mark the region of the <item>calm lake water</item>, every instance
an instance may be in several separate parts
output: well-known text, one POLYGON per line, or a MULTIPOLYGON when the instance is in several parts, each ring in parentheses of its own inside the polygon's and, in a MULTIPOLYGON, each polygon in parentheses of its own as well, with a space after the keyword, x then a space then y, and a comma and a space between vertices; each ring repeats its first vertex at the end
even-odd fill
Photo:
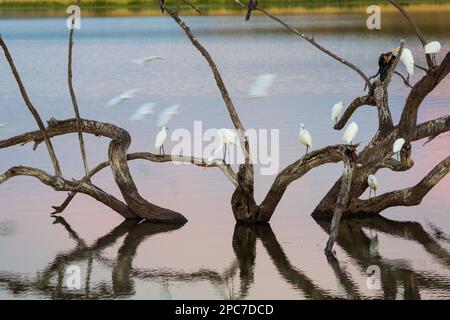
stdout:
MULTIPOLYGON (((236 226, 229 203, 234 188, 220 171, 187 165, 161 164, 136 161, 129 164, 141 194, 154 203, 183 213, 190 221, 182 227, 162 226, 124 222, 119 215, 86 196, 78 195, 59 219, 51 217, 51 205, 58 205, 65 199, 66 193, 58 193, 30 178, 18 177, 0 186, 0 299, 110 298, 143 299, 257 299, 365 298, 410 299, 450 298, 450 175, 429 193, 420 206, 385 210, 382 218, 343 222, 336 248, 338 261, 327 261, 323 253, 327 237, 327 226, 313 220, 310 214, 341 173, 341 164, 329 165, 314 170, 289 187, 269 226, 252 227, 236 226), (81 267, 81 290, 66 289, 66 270, 71 264, 81 267), (381 288, 367 286, 367 268, 374 265, 380 268, 381 288)), ((142 121, 129 121, 135 109, 144 102, 157 102, 156 112, 174 104, 181 104, 180 112, 169 124, 170 130, 184 128, 192 132, 195 120, 202 121, 203 129, 232 126, 207 65, 173 21, 166 17, 129 17, 125 18, 84 18, 75 38, 74 81, 83 117, 116 124, 128 130, 134 138, 130 150, 155 152, 153 144, 158 129, 154 115, 142 121), (112 97, 132 88, 141 89, 134 98, 116 107, 106 107, 112 97), (147 55, 158 55, 166 59, 142 66, 130 61, 147 55)), ((242 16, 187 17, 186 21, 215 58, 246 129, 280 129, 280 170, 305 152, 297 139, 300 122, 304 122, 313 136, 314 148, 340 143, 342 133, 333 130, 329 115, 332 104, 341 100, 347 103, 362 93, 363 83, 353 71, 334 61, 264 17, 257 17, 244 24, 242 16), (276 74, 275 81, 268 97, 249 101, 247 94, 253 80, 262 73, 276 74)), ((60 19, 4 19, 0 21, 0 32, 8 44, 33 102, 45 119, 73 117, 66 81, 67 34, 63 12, 60 19)), ((424 64, 419 43, 397 14, 384 14, 381 31, 370 31, 365 28, 366 13, 286 16, 286 21, 312 35, 321 43, 359 66, 368 74, 376 73, 378 55, 397 46, 403 36, 419 64, 424 64)), ((413 145, 415 168, 405 173, 378 172, 379 193, 414 185, 435 165, 449 154, 449 137, 444 135, 424 147, 422 140, 413 145)), ((3 55, 0 60, 0 122, 9 124, 0 133, 2 139, 37 127, 26 110, 3 55)), ((43 146, 34 153, 29 145, 0 150, 0 172, 17 164, 34 166, 53 172, 43 146)), ((66 178, 81 178, 83 172, 76 135, 53 140, 66 178)), ((444 45, 438 60, 450 49, 450 24, 449 13, 416 14, 428 38, 438 40, 444 45)), ((450 114, 450 78, 446 78, 424 103, 419 118, 423 121, 450 114)), ((360 125, 358 140, 367 143, 376 130, 376 110, 362 107, 352 118, 360 125)), ((92 167, 107 158, 108 139, 88 136, 86 140, 89 162, 92 167)), ((394 119, 398 120, 408 90, 397 77, 390 87, 390 101, 394 119)), ((109 170, 105 170, 94 177, 94 182, 109 192, 120 197, 109 170)), ((266 194, 274 175, 256 177, 256 197, 259 202, 266 194)), ((411 81, 417 81, 423 73, 417 70, 411 81)))

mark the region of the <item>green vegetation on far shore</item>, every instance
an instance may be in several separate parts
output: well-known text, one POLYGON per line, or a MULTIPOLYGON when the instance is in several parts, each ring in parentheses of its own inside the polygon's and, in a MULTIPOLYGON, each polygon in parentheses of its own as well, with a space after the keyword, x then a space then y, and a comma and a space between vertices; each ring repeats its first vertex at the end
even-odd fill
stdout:
MULTIPOLYGON (((373 4, 383 5, 388 8, 392 7, 387 1, 381 0, 352 0, 348 1, 330 0, 260 0, 261 7, 274 9, 278 9, 277 14, 307 14, 312 11, 322 13, 332 13, 338 11, 362 10, 360 8, 373 4)), ((157 0, 81 0, 81 6, 86 16, 118 16, 141 15, 160 15, 157 0)), ((76 3, 76 0, 0 0, 0 16, 5 17, 9 17, 25 15, 40 16, 59 16, 63 10, 65 12, 67 7, 76 3)), ((232 0, 188 0, 193 4, 200 8, 203 15, 227 15, 240 13, 243 10, 232 0)), ((432 11, 441 10, 450 11, 450 0, 398 0, 403 5, 411 5, 411 9, 415 6, 420 11, 432 11)), ((183 14, 195 14, 193 10, 184 3, 181 8, 184 10, 183 14)), ((176 5, 176 0, 166 0, 166 4, 171 5, 176 5)), ((245 4, 249 0, 240 0, 245 4)))
MULTIPOLYGON (((335 7, 356 7, 366 5, 374 4, 373 0, 305 0, 265 0, 260 3, 265 7, 302 7, 306 8, 335 7)), ((76 3, 76 0, 0 0, 0 10, 11 9, 32 9, 60 9, 76 3)), ((88 9, 113 8, 136 8, 157 9, 157 1, 153 0, 81 0, 82 8, 88 9)), ((225 8, 229 9, 236 8, 236 4, 231 0, 191 0, 189 1, 200 8, 209 9, 220 9, 225 8)), ((439 4, 450 3, 450 0, 400 0, 400 4, 439 4)), ((169 4, 175 4, 175 0, 165 0, 169 4)), ((376 4, 386 4, 388 1, 377 1, 376 4)), ((242 0, 245 4, 248 0, 242 0)))

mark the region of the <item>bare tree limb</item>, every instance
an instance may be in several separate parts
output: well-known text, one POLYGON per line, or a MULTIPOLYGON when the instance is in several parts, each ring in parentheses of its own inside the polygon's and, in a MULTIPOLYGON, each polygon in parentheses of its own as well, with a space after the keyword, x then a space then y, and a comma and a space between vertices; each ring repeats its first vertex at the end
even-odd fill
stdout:
POLYGON ((48 151, 50 157, 54 168, 55 174, 58 179, 62 177, 62 172, 52 144, 47 134, 45 127, 41 118, 38 112, 33 105, 30 100, 28 96, 19 74, 16 68, 12 57, 10 53, 6 44, 0 34, 0 45, 4 52, 6 58, 10 66, 12 72, 15 78, 23 99, 26 105, 33 116, 38 126, 47 147, 48 151))
POLYGON ((9 169, 0 176, 0 185, 12 178, 18 176, 28 176, 33 177, 45 184, 51 187, 56 191, 74 191, 89 195, 98 201, 106 205, 123 216, 125 219, 136 219, 137 217, 125 204, 105 192, 99 188, 87 182, 75 181, 69 181, 62 178, 59 180, 54 176, 49 175, 48 173, 42 170, 29 167, 17 166, 9 169))
POLYGON ((416 130, 418 110, 426 96, 450 73, 450 52, 448 52, 442 61, 441 64, 435 67, 413 86, 406 100, 404 108, 400 119, 399 126, 401 134, 405 139, 412 140, 416 134, 416 130))
MULTIPOLYGON (((68 57, 68 86, 74 111, 77 121, 77 127, 80 150, 85 171, 85 176, 89 182, 88 173, 89 175, 89 169, 82 131, 81 126, 81 119, 79 109, 75 92, 73 87, 72 72, 73 48, 73 38, 75 26, 75 10, 72 13, 73 16, 71 22, 71 28, 69 34, 68 57)), ((79 6, 80 4, 80 0, 77 0, 76 5, 79 6)))
POLYGON ((202 55, 208 63, 214 76, 215 80, 229 113, 231 119, 237 131, 241 144, 242 150, 244 154, 245 162, 246 166, 253 172, 253 167, 251 163, 249 146, 247 137, 245 135, 245 129, 237 113, 232 100, 230 97, 227 89, 220 73, 214 61, 209 53, 203 45, 196 39, 191 30, 181 18, 170 8, 164 7, 167 12, 186 34, 193 45, 202 55))
MULTIPOLYGON (((221 170, 234 186, 238 185, 236 174, 229 165, 219 160, 207 164, 205 159, 190 156, 172 155, 157 155, 150 153, 139 152, 126 155, 127 161, 136 160, 145 160, 153 162, 175 162, 190 163, 200 167, 216 167, 221 170)), ((107 137, 114 139, 121 135, 116 132, 123 132, 124 130, 113 125, 89 120, 80 119, 82 126, 82 131, 88 133, 107 137)), ((49 125, 47 130, 49 137, 53 137, 77 132, 77 119, 70 119, 61 121, 53 120, 49 121, 49 125)), ((44 140, 40 131, 30 132, 4 140, 0 140, 0 149, 33 141, 35 142, 35 148, 44 140)), ((68 195, 68 196, 62 205, 53 207, 55 209, 54 213, 61 213, 67 206, 76 194, 76 190, 68 195)), ((109 166, 111 162, 108 160, 94 167, 88 174, 88 178, 90 178, 103 169, 109 166)), ((122 173, 123 168, 118 171, 122 173)), ((87 181, 85 178, 83 181, 87 181)))
POLYGON ((269 191, 260 206, 257 219, 261 222, 268 222, 273 214, 275 209, 281 200, 288 186, 293 182, 299 179, 313 168, 329 163, 336 163, 343 160, 345 150, 354 149, 354 146, 342 145, 334 145, 310 152, 293 163, 280 172, 275 179, 269 191))
POLYGON ((430 141, 442 133, 450 131, 450 114, 439 118, 422 123, 417 125, 416 133, 413 140, 420 140, 429 137, 428 143, 430 141))
POLYGON ((337 198, 336 206, 331 225, 330 235, 328 240, 324 251, 327 256, 334 256, 333 251, 333 246, 337 238, 339 226, 340 221, 343 213, 347 208, 350 197, 350 191, 354 167, 355 163, 351 158, 347 156, 345 150, 341 150, 343 156, 344 168, 342 178, 341 188, 337 198))
POLYGON ((417 184, 415 186, 400 190, 390 192, 365 200, 358 199, 352 202, 349 209, 353 212, 361 214, 369 214, 378 213, 387 208, 398 206, 411 206, 420 204, 425 195, 450 172, 450 156, 440 162, 435 168, 434 168, 417 184))
MULTIPOLYGON (((221 169, 232 184, 236 187, 238 186, 237 178, 236 173, 232 170, 230 166, 226 164, 222 161, 217 161, 209 165, 207 165, 205 160, 200 158, 185 156, 157 155, 150 153, 146 153, 141 152, 137 153, 132 153, 127 155, 127 161, 138 160, 145 160, 153 162, 175 162, 190 163, 202 167, 207 167, 211 168, 216 167, 221 169)), ((60 206, 54 206, 55 212, 53 213, 60 213, 64 211, 76 194, 76 192, 71 192, 60 206)), ((88 176, 91 177, 103 169, 110 165, 109 161, 104 161, 106 162, 101 163, 89 172, 88 176)))
POLYGON ((361 96, 354 99, 347 108, 341 117, 341 119, 335 124, 334 129, 339 130, 343 128, 346 124, 354 112, 360 107, 365 105, 372 106, 376 106, 375 101, 373 95, 367 95, 365 96, 361 96))
MULTIPOLYGON (((334 59, 350 68, 358 74, 365 82, 369 88, 371 84, 367 76, 363 73, 361 69, 356 66, 348 61, 338 56, 338 55, 327 49, 315 41, 314 38, 309 37, 304 34, 296 29, 290 26, 286 23, 277 17, 272 15, 267 11, 258 7, 254 9, 261 12, 268 17, 275 21, 279 23, 291 32, 299 36, 326 54, 334 59)), ((233 0, 242 7, 246 8, 248 7, 239 0, 233 0)))

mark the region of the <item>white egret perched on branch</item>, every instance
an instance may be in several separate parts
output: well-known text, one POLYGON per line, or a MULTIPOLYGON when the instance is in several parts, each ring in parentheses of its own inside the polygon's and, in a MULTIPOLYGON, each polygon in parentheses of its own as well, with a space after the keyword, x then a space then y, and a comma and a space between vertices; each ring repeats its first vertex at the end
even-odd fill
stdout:
POLYGON ((397 154, 397 161, 398 159, 398 155, 402 148, 405 143, 405 139, 401 138, 400 138, 396 140, 395 141, 393 145, 393 153, 396 154, 397 154))
POLYGON ((127 91, 126 91, 121 94, 118 96, 110 100, 107 105, 110 106, 115 106, 123 102, 123 101, 131 99, 135 94, 135 93, 139 91, 139 89, 132 89, 127 91))
POLYGON ((358 125, 355 123, 357 122, 351 122, 347 127, 343 135, 343 140, 347 142, 349 144, 353 144, 353 140, 356 136, 358 131, 358 125))
POLYGON ((432 58, 434 64, 436 65, 436 60, 435 55, 441 50, 441 46, 440 42, 436 41, 432 41, 428 43, 427 43, 424 48, 425 50, 425 54, 430 54, 432 58))
POLYGON ((179 113, 178 110, 180 106, 180 104, 176 104, 178 105, 174 105, 167 108, 161 112, 158 118, 157 125, 158 127, 163 126, 164 126, 169 122, 171 118, 179 113))
POLYGON ((306 149, 305 156, 308 152, 309 148, 313 147, 312 146, 312 139, 311 135, 308 130, 304 128, 304 124, 302 123, 301 122, 300 127, 299 138, 301 143, 306 146, 306 149))
POLYGON ((164 126, 163 126, 161 130, 157 135, 155 141, 155 148, 158 148, 159 150, 159 154, 165 154, 164 149, 164 144, 167 138, 167 132, 168 128, 164 126))
POLYGON ((264 97, 268 95, 268 91, 269 89, 272 85, 274 81, 275 77, 275 75, 271 74, 260 74, 256 79, 252 85, 249 94, 249 98, 251 99, 255 99, 264 97))
POLYGON ((156 104, 154 103, 144 103, 146 104, 142 104, 131 117, 130 120, 134 121, 143 119, 153 113, 154 108, 156 104))
POLYGON ((378 188, 378 183, 377 179, 375 175, 369 175, 367 181, 368 184, 370 189, 369 190, 369 200, 371 196, 371 191, 373 190, 376 197, 377 186, 378 188))
MULTIPOLYGON (((411 51, 407 48, 403 48, 400 58, 401 63, 402 62, 406 69, 408 74, 406 82, 407 81, 409 84, 409 79, 414 73, 414 66, 415 66, 414 62, 414 58, 411 51)), ((395 51, 398 53, 400 50, 400 48, 396 48, 395 51)))
POLYGON ((223 147, 224 152, 223 157, 223 161, 225 162, 227 151, 227 146, 230 145, 235 145, 237 139, 236 134, 232 131, 228 129, 223 128, 218 130, 219 140, 220 138, 220 143, 223 147))
POLYGON ((338 121, 338 119, 344 108, 344 106, 343 102, 337 102, 332 108, 331 116, 331 120, 335 123, 339 122, 338 121))

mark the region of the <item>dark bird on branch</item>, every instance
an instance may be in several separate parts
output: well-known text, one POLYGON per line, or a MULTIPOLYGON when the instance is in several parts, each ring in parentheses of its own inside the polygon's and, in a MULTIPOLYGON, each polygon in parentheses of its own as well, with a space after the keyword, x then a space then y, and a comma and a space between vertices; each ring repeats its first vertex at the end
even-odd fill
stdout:
POLYGON ((392 52, 389 52, 381 54, 378 60, 379 69, 376 75, 370 77, 370 79, 374 78, 379 75, 381 81, 384 81, 387 77, 392 66, 396 58, 396 57, 392 52))
POLYGON ((161 12, 164 13, 164 8, 165 0, 159 0, 159 4, 161 9, 161 12))
MULTIPOLYGON (((379 57, 378 62, 379 68, 376 74, 370 77, 369 80, 376 78, 379 74, 381 82, 382 81, 384 81, 387 77, 392 66, 396 58, 396 57, 392 52, 388 52, 386 53, 382 53, 379 57)), ((367 87, 367 82, 365 87, 364 91, 367 87)))
POLYGON ((248 7, 247 15, 246 16, 245 20, 248 21, 249 21, 252 11, 256 9, 258 5, 258 0, 249 0, 248 7))

